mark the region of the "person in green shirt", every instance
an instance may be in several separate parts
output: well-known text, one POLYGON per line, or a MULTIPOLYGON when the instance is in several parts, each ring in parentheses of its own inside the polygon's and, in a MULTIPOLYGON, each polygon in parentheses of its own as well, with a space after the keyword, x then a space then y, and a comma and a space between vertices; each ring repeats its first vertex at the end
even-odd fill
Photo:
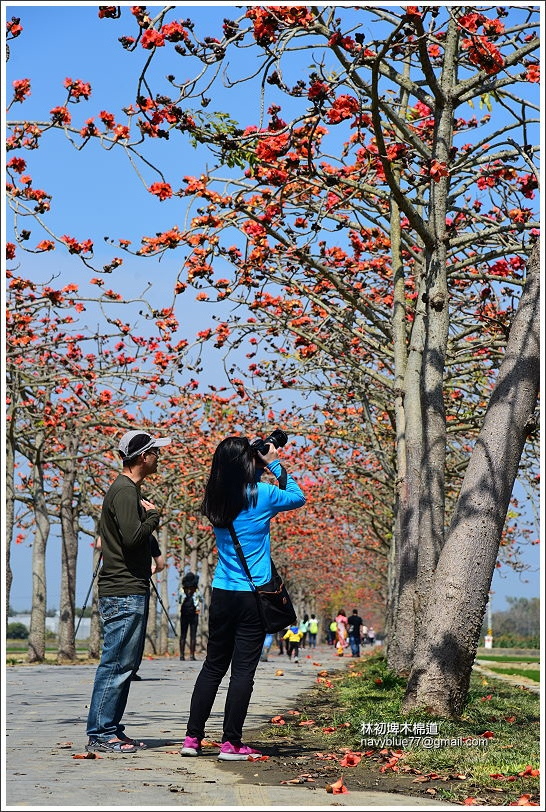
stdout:
POLYGON ((135 753, 143 744, 126 736, 121 720, 126 706, 132 676, 140 661, 149 603, 153 533, 159 524, 159 512, 154 504, 142 497, 140 487, 145 478, 157 472, 159 448, 170 444, 170 438, 158 439, 143 431, 134 430, 126 433, 121 439, 118 450, 123 463, 123 470, 110 486, 104 498, 99 524, 99 533, 101 540, 102 566, 98 579, 99 608, 103 629, 103 643, 101 659, 96 672, 87 720, 88 752, 135 753))
POLYGON ((316 644, 319 624, 314 613, 312 613, 309 621, 308 626, 309 648, 316 648, 316 644))

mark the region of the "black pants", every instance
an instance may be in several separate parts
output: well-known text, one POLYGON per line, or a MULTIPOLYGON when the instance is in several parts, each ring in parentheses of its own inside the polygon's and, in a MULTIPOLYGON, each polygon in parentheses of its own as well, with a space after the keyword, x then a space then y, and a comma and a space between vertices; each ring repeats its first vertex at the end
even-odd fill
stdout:
POLYGON ((191 616, 181 613, 180 620, 180 638, 179 643, 180 651, 180 655, 184 657, 187 634, 189 628, 189 640, 190 656, 195 655, 197 630, 198 622, 198 615, 195 613, 191 616))
POLYGON ((221 590, 213 587, 209 615, 209 635, 206 658, 196 681, 192 696, 186 735, 203 740, 205 733, 205 725, 210 715, 220 683, 231 665, 231 672, 225 704, 222 742, 229 741, 234 744, 241 744, 242 731, 254 685, 254 677, 264 643, 265 633, 259 615, 255 595, 251 592, 221 590))
POLYGON ((295 641, 287 641, 287 653, 290 659, 291 659, 293 652, 296 658, 298 658, 299 652, 299 647, 300 643, 295 641))

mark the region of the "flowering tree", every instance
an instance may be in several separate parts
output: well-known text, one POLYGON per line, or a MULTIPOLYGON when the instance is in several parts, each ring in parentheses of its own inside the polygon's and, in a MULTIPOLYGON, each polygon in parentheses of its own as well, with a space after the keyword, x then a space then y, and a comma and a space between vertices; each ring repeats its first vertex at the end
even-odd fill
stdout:
MULTIPOLYGON (((165 207, 187 198, 191 219, 187 229, 175 226, 143 239, 137 248, 124 236, 118 248, 144 256, 157 256, 182 246, 187 253, 173 291, 181 296, 190 284, 198 289, 197 300, 229 300, 247 305, 252 315, 235 316, 200 336, 220 347, 237 344, 245 334, 250 337, 252 378, 289 389, 306 386, 325 395, 325 417, 340 397, 352 401, 365 428, 356 437, 375 457, 375 476, 394 495, 393 552, 389 661, 398 671, 409 674, 428 599, 434 604, 438 582, 452 577, 447 563, 436 569, 449 525, 463 507, 461 484, 503 358, 537 225, 532 203, 537 185, 535 129, 538 100, 534 91, 539 75, 536 9, 471 7, 339 8, 252 5, 208 36, 198 34, 192 20, 170 20, 173 9, 131 8, 137 31, 119 38, 127 53, 147 53, 133 104, 126 107, 127 125, 105 110, 79 128, 73 124, 70 104, 91 95, 86 81, 67 79, 67 101, 52 110, 49 123, 13 121, 9 146, 16 150, 36 145, 49 129, 62 129, 81 146, 95 139, 137 157, 153 139, 187 138, 213 156, 216 165, 192 177, 157 161, 148 189, 165 207), (206 112, 220 67, 242 49, 256 56, 254 76, 263 103, 260 120, 238 123, 226 114, 206 112), (176 77, 179 56, 184 59, 184 80, 176 77), (489 112, 467 117, 467 105, 489 112), (157 83, 168 65, 167 87, 157 83), (302 52, 312 67, 301 70, 302 52)), ((440 712, 459 713, 475 649, 494 565, 489 563, 478 591, 459 605, 470 632, 460 643, 465 666, 455 689, 453 671, 446 670, 440 712)), ((9 194, 16 215, 47 202, 22 175, 14 174, 9 194)), ((498 551, 507 506, 497 503, 493 546, 498 551)), ((253 86, 243 72, 229 75, 230 94, 253 86)), ((106 24, 120 26, 124 18, 116 6, 99 8, 106 24)), ((84 258, 89 245, 56 239, 84 258)), ((23 101, 30 88, 17 84, 13 103, 23 101)), ((515 472, 505 470, 505 489, 511 493, 515 472)), ((436 659, 447 656, 441 644, 436 659)))

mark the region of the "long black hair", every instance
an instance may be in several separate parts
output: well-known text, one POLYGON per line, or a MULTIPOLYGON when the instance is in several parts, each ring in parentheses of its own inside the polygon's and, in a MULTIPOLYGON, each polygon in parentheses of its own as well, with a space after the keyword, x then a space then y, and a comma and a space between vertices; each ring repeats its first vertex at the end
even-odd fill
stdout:
POLYGON ((210 472, 201 506, 201 512, 208 517, 214 527, 227 527, 243 509, 256 504, 257 498, 256 469, 256 457, 248 439, 244 437, 230 436, 221 441, 214 452, 210 472))

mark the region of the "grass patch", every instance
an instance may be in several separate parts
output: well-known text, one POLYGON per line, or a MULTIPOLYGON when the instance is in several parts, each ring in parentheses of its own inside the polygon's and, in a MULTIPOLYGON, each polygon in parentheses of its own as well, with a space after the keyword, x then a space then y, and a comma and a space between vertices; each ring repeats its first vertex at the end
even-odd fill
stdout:
POLYGON ((534 681, 540 682, 540 671, 532 669, 519 669, 514 667, 506 668, 497 668, 489 665, 488 670, 499 674, 508 675, 516 675, 521 677, 525 677, 534 681))
POLYGON ((313 691, 315 696, 301 705, 301 715, 295 721, 287 715, 285 726, 269 728, 268 735, 280 742, 287 737, 309 751, 320 750, 323 758, 336 758, 334 765, 355 788, 368 787, 458 803, 473 797, 479 805, 514 805, 522 795, 529 795, 528 801, 539 801, 539 777, 532 772, 538 772, 540 760, 539 730, 540 710, 539 696, 521 687, 473 674, 466 706, 462 717, 457 721, 418 714, 402 715, 401 707, 406 681, 389 671, 382 653, 367 656, 341 673, 331 675, 313 691), (348 750, 361 755, 361 760, 355 767, 339 765, 348 750), (308 727, 296 726, 313 719, 314 724, 308 727), (409 725, 409 730, 402 732, 402 724, 409 725), (425 738, 429 740, 429 750, 424 744, 425 738))
POLYGON ((480 661, 503 662, 526 662, 524 663, 533 662, 540 663, 540 657, 504 656, 498 656, 478 655, 476 659, 480 661))

